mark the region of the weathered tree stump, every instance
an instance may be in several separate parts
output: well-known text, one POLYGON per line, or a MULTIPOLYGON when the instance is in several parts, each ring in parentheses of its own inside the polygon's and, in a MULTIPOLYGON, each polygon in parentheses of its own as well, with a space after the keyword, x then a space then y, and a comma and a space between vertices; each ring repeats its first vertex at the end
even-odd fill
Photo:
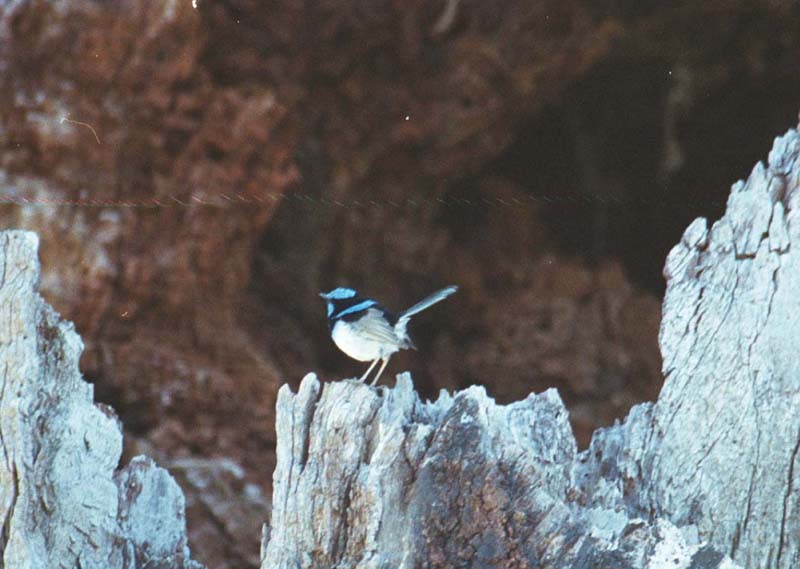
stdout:
POLYGON ((198 569, 201 565, 191 560, 187 544, 183 493, 168 472, 143 455, 133 459, 127 466, 117 471, 122 449, 122 428, 112 409, 93 402, 93 387, 82 379, 77 365, 83 346, 71 323, 63 321, 38 293, 40 270, 37 258, 38 238, 34 233, 19 231, 0 232, 0 461, 0 545, 1 567, 20 569, 65 568, 117 569, 128 568, 198 569))
POLYGON ((322 386, 313 375, 306 377, 296 395, 284 385, 278 398, 278 454, 271 526, 264 538, 262 568, 535 567, 693 568, 740 567, 787 569, 800 566, 800 505, 798 501, 800 430, 800 281, 799 221, 796 214, 800 193, 800 135, 794 129, 776 141, 767 166, 758 163, 747 181, 734 184, 724 216, 709 228, 705 218, 694 221, 667 259, 664 272, 668 282, 660 334, 665 384, 657 401, 633 407, 625 422, 596 432, 589 449, 578 454, 564 406, 553 389, 507 406, 496 405, 479 386, 426 403, 417 399, 409 375, 399 375, 396 387, 373 389, 351 380, 322 386))

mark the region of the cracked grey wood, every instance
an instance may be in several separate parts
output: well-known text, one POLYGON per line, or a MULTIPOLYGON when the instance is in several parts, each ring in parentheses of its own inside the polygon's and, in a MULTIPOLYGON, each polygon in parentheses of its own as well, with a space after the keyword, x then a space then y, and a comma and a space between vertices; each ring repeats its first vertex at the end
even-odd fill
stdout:
POLYGON ((652 505, 678 522, 697 523, 708 539, 729 551, 746 567, 800 567, 800 522, 797 515, 797 475, 794 466, 800 434, 800 354, 795 346, 800 333, 800 250, 799 223, 797 217, 800 138, 795 130, 776 141, 767 166, 757 164, 746 183, 734 184, 725 216, 707 230, 703 221, 693 223, 691 241, 686 239, 669 254, 665 270, 670 283, 664 305, 667 312, 687 315, 677 307, 694 298, 695 314, 687 319, 665 319, 660 334, 668 380, 655 407, 655 432, 664 434, 653 439, 648 450, 656 459, 650 472, 654 479, 649 496, 652 505))
MULTIPOLYGON (((797 218, 800 171, 800 136, 794 129, 776 141, 767 165, 757 164, 747 181, 734 184, 724 216, 709 228, 705 219, 694 220, 668 258, 664 269, 668 282, 660 337, 666 381, 657 402, 646 413, 632 414, 621 429, 597 434, 591 452, 603 457, 592 466, 630 474, 604 483, 616 486, 616 504, 624 504, 630 515, 653 512, 679 525, 695 523, 702 537, 746 567, 789 568, 800 566, 800 520, 798 514, 797 448, 800 443, 800 355, 795 345, 800 329, 800 252, 797 247, 800 222, 797 218), (619 438, 622 431, 636 435, 637 443, 626 443, 619 438), (623 484, 629 496, 620 499, 623 484)), ((604 488, 599 494, 608 502, 611 492, 604 488)))
POLYGON ((499 407, 478 386, 425 404, 415 396, 409 376, 399 375, 396 387, 372 389, 350 380, 322 385, 310 374, 295 395, 284 385, 278 399, 278 463, 275 473, 272 520, 262 542, 262 568, 575 567, 662 568, 790 568, 800 566, 800 464, 800 354, 795 343, 800 334, 800 219, 800 135, 793 129, 776 141, 767 165, 757 164, 747 181, 733 184, 725 215, 710 227, 705 219, 695 220, 669 255, 664 268, 667 284, 660 337, 665 383, 657 402, 635 406, 623 423, 597 431, 588 450, 577 454, 565 410, 554 390, 499 407))
POLYGON ((196 569, 202 566, 190 560, 186 538, 183 494, 171 476, 146 457, 135 457, 126 468, 116 471, 122 450, 121 426, 111 408, 93 402, 93 387, 82 379, 77 365, 83 346, 71 323, 63 321, 37 293, 40 276, 37 235, 27 231, 0 231, 0 518, 3 527, 0 536, 0 566, 14 569, 71 568, 99 569, 128 568, 196 569))
POLYGON ((735 567, 729 560, 699 539, 696 526, 678 528, 667 519, 647 520, 598 503, 580 505, 571 479, 578 456, 565 409, 554 389, 507 406, 497 406, 481 387, 473 387, 452 397, 443 392, 435 403, 423 403, 416 397, 409 375, 403 374, 394 389, 375 390, 354 380, 321 385, 313 374, 306 377, 295 395, 285 385, 279 393, 278 452, 271 528, 264 538, 262 568, 270 568, 563 567, 661 567, 677 558, 687 561, 712 560, 703 567, 735 567))

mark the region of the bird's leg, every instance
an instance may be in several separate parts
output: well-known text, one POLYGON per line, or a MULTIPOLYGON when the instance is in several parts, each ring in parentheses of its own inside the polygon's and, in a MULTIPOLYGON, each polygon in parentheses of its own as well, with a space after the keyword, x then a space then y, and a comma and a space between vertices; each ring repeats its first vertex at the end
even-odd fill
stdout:
POLYGON ((384 359, 383 357, 383 363, 378 372, 373 380, 370 384, 370 386, 374 386, 377 382, 388 363, 389 359, 389 357, 385 357, 384 359))
POLYGON ((359 380, 359 381, 363 383, 365 381, 369 374, 374 368, 380 359, 378 358, 379 359, 375 359, 366 371, 359 380))

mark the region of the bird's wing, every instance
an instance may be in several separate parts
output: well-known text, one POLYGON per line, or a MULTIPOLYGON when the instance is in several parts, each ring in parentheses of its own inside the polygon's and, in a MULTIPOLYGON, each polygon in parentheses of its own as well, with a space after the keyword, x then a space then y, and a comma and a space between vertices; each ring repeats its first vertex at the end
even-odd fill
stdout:
POLYGON ((399 340, 394 329, 389 323, 380 309, 371 308, 366 311, 365 315, 356 321, 349 323, 354 332, 367 339, 377 342, 393 345, 399 345, 399 340))

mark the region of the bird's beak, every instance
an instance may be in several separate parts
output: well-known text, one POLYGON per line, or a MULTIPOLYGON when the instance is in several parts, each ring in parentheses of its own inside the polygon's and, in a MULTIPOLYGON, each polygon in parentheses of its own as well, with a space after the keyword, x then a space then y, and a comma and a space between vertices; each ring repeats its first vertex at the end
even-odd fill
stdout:
POLYGON ((327 299, 327 293, 319 293, 319 296, 323 298, 327 299))

